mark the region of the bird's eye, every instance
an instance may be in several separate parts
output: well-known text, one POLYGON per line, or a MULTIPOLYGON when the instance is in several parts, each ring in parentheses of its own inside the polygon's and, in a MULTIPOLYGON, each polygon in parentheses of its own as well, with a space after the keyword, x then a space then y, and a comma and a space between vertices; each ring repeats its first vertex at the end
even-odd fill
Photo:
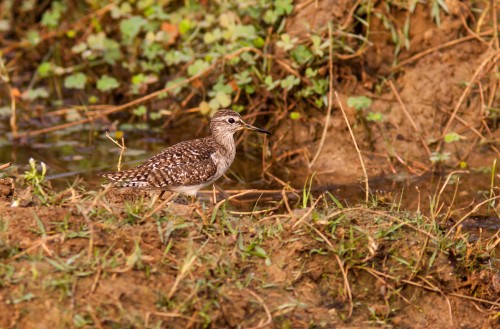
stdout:
POLYGON ((227 121, 227 122, 233 124, 231 123, 235 123, 235 119, 233 118, 229 118, 227 121))

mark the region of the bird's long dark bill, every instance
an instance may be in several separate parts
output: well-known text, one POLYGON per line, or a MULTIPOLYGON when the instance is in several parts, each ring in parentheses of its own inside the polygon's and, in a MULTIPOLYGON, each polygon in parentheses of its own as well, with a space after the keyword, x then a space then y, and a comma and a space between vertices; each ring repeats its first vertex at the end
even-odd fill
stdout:
POLYGON ((269 134, 270 136, 271 132, 268 131, 254 126, 250 125, 246 123, 244 123, 244 128, 250 130, 256 131, 262 133, 269 134))

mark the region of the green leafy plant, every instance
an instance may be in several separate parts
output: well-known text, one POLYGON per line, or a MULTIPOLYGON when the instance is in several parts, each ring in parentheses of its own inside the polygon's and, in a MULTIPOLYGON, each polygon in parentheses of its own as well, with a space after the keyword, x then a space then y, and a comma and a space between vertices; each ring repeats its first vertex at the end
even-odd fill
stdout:
POLYGON ((445 143, 451 143, 456 142, 463 138, 463 137, 456 133, 456 132, 453 132, 446 134, 444 138, 445 143))
POLYGON ((66 77, 64 81, 64 87, 67 88, 80 89, 84 89, 87 81, 87 79, 86 75, 80 72, 78 72, 66 77))
POLYGON ((372 105, 372 100, 369 98, 365 96, 358 96, 356 97, 349 97, 347 101, 347 105, 354 108, 359 111, 359 110, 363 110, 368 108, 372 105))
POLYGON ((97 88, 101 91, 110 91, 119 87, 120 85, 118 81, 114 78, 107 75, 103 75, 97 82, 97 88))
POLYGON ((434 152, 431 154, 430 161, 433 163, 441 163, 446 161, 449 160, 450 156, 450 153, 446 152, 440 153, 442 152, 434 152))
POLYGON ((47 170, 46 164, 43 162, 40 163, 40 171, 35 161, 32 157, 29 160, 29 170, 24 173, 23 177, 28 185, 33 188, 34 195, 38 197, 42 203, 47 202, 48 196, 45 190, 46 184, 45 177, 47 170))

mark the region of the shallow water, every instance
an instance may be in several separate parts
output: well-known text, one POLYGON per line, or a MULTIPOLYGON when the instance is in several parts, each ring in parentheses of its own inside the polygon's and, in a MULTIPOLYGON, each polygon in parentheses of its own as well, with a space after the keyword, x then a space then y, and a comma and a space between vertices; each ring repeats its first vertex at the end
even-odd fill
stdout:
MULTIPOLYGON (((96 189, 103 181, 96 172, 116 170, 120 152, 120 148, 110 141, 103 133, 96 130, 86 130, 74 129, 12 143, 5 138, 0 140, 0 164, 12 162, 14 167, 3 173, 8 175, 16 171, 21 173, 27 170, 29 158, 33 158, 38 162, 44 161, 48 167, 47 178, 56 188, 64 188, 72 184, 78 177, 82 178, 81 184, 88 189, 96 189)), ((398 208, 429 213, 438 196, 443 206, 440 213, 449 213, 451 220, 458 219, 472 209, 474 205, 487 199, 491 193, 491 173, 486 170, 467 173, 463 172, 450 178, 443 189, 447 175, 428 174, 418 177, 404 174, 370 178, 369 182, 372 195, 371 202, 380 204, 397 204, 398 208)), ((239 150, 235 162, 226 175, 227 179, 220 179, 217 183, 219 190, 228 191, 227 195, 221 192, 221 198, 245 189, 258 189, 259 191, 247 194, 238 199, 245 205, 251 208, 282 199, 281 187, 263 179, 259 150, 254 154, 239 150)), ((132 168, 168 146, 189 138, 193 131, 203 131, 204 127, 194 126, 186 130, 185 123, 179 124, 185 129, 169 129, 167 134, 160 128, 141 131, 125 132, 126 151, 123 156, 123 168, 132 168)), ((317 186, 321 183, 313 182, 312 193, 318 194, 329 192, 344 204, 353 206, 365 199, 364 184, 357 182, 347 185, 317 186)), ((480 216, 465 220, 463 227, 469 230, 482 229, 494 234, 500 228, 500 220, 493 207, 484 206, 478 212, 470 215, 480 216)), ((304 177, 279 177, 296 188, 296 192, 287 194, 291 201, 298 199, 302 194, 302 184, 304 177)), ((118 137, 111 132, 113 138, 118 137)), ((201 193, 207 197, 209 193, 201 193)))

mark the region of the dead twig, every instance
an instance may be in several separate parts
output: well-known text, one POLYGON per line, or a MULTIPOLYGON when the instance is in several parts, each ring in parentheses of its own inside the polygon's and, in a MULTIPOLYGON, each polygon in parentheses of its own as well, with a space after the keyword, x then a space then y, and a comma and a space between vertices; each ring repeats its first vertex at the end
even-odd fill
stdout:
POLYGON ((250 289, 246 289, 253 297, 257 299, 264 309, 265 312, 267 316, 267 320, 264 322, 259 323, 257 326, 246 328, 249 329, 257 329, 264 328, 272 323, 272 315, 268 307, 262 298, 250 289))
POLYGON ((425 278, 421 276, 418 276, 418 278, 424 282, 429 286, 431 287, 445 298, 446 301, 448 306, 448 310, 450 318, 451 326, 453 326, 453 317, 451 304, 448 297, 446 295, 439 287, 437 287, 430 282, 425 278))
POLYGON ((482 206, 495 200, 500 199, 500 195, 490 198, 489 198, 477 204, 472 210, 467 213, 454 224, 448 231, 444 238, 448 238, 450 234, 455 231, 458 226, 462 224, 462 222, 466 220, 470 215, 474 213, 482 206))
MULTIPOLYGON (((442 136, 446 135, 448 131, 464 100, 467 95, 470 91, 472 87, 474 82, 482 71, 485 66, 491 61, 494 63, 500 58, 500 54, 497 52, 492 52, 478 67, 470 80, 467 84, 465 89, 459 99, 456 105, 454 110, 451 115, 442 132, 442 136)), ((441 142, 438 146, 438 150, 441 146, 441 142)))
POLYGON ((1 165, 0 166, 0 170, 2 170, 10 167, 11 165, 11 163, 9 162, 1 165))
POLYGON ((486 36, 494 33, 494 30, 489 30, 475 35, 473 35, 453 40, 442 45, 430 48, 415 55, 401 62, 390 70, 392 71, 396 71, 400 69, 400 68, 409 64, 427 55, 439 50, 453 46, 460 43, 468 41, 474 39, 478 36, 486 36))
POLYGON ((361 152, 358 146, 354 135, 346 114, 342 104, 336 91, 335 90, 335 95, 338 103, 349 131, 354 145, 359 158, 360 163, 363 171, 365 183, 365 202, 367 202, 368 204, 370 191, 369 186, 369 180, 365 165, 363 159, 361 152))
POLYGON ((344 290, 349 299, 350 306, 349 311, 349 317, 351 317, 353 310, 354 305, 353 304, 352 291, 351 293, 350 285, 348 280, 347 271, 344 267, 342 262, 340 258, 332 244, 326 236, 322 233, 315 227, 312 225, 308 223, 305 224, 315 231, 325 242, 329 246, 331 250, 334 254, 342 274, 344 282, 344 290))
POLYGON ((107 131, 106 134, 105 132, 106 136, 109 139, 118 146, 119 146, 121 150, 120 153, 118 162, 117 166, 117 170, 120 171, 121 171, 122 163, 122 159, 125 149, 126 149, 123 136, 121 139, 121 144, 111 137, 107 131))
POLYGON ((344 22, 339 28, 341 30, 345 30, 350 26, 352 21, 354 17, 354 14, 361 1, 362 0, 356 0, 356 1, 352 7, 351 8, 349 12, 346 16, 346 20, 344 22))
POLYGON ((492 41, 494 44, 495 49, 498 51, 500 50, 500 46, 498 32, 498 28, 497 9, 497 3, 499 3, 495 0, 490 0, 490 7, 492 10, 492 19, 493 31, 494 36, 492 41))
POLYGON ((149 322, 151 315, 162 317, 171 318, 181 318, 185 320, 189 320, 197 322, 200 322, 190 317, 186 316, 179 313, 169 312, 171 313, 163 312, 147 312, 145 316, 145 325, 144 323, 145 328, 149 328, 149 322))
MULTIPOLYGON (((439 293, 441 291, 435 287, 422 284, 410 280, 404 279, 396 278, 390 275, 376 270, 372 268, 368 268, 361 266, 356 266, 353 268, 375 273, 380 276, 382 276, 396 282, 401 282, 425 289, 430 291, 439 293)), ((478 302, 500 307, 500 303, 487 300, 471 296, 468 296, 456 293, 448 293, 449 297, 450 296, 472 300, 478 302)))
POLYGON ((207 239, 194 253, 192 249, 191 249, 189 253, 186 257, 186 261, 181 267, 173 285, 172 286, 170 291, 167 296, 168 299, 171 299, 175 293, 179 284, 189 272, 192 267, 198 256, 205 246, 209 240, 207 239))
POLYGON ((313 166, 320 154, 323 147, 325 141, 328 128, 330 124, 330 120, 333 102, 333 64, 332 29, 331 24, 328 25, 329 39, 329 89, 328 100, 327 113, 326 117, 323 131, 321 139, 317 150, 313 158, 309 164, 309 170, 313 166))
POLYGON ((353 208, 346 208, 334 211, 325 217, 324 220, 328 220, 341 214, 351 212, 364 212, 378 215, 393 220, 418 232, 430 238, 435 242, 439 240, 437 237, 426 231, 417 227, 415 227, 408 223, 396 217, 384 212, 364 208, 358 207, 353 208))
MULTIPOLYGON (((440 202, 442 194, 443 194, 445 189, 448 185, 449 182, 453 176, 453 175, 464 174, 468 174, 469 172, 470 171, 459 170, 455 170, 448 174, 446 179, 441 188, 437 194, 437 196, 435 200, 435 204, 439 207, 440 202)), ((438 214, 438 212, 431 214, 433 218, 436 218, 438 214)))
MULTIPOLYGON (((0 77, 0 81, 2 81, 8 86, 9 96, 11 100, 11 108, 10 125, 13 136, 17 136, 18 131, 17 122, 16 99, 19 95, 19 90, 12 87, 11 80, 7 69, 2 56, 0 56, 0 77)), ((0 51, 0 55, 3 53, 0 51)))
POLYGON ((167 203, 179 196, 179 193, 174 193, 171 195, 166 199, 162 202, 155 208, 151 211, 145 214, 143 218, 146 219, 150 218, 152 216, 157 212, 163 208, 167 203))
POLYGON ((47 248, 46 243, 47 242, 58 239, 63 237, 61 233, 53 235, 42 237, 37 240, 29 247, 23 251, 15 255, 8 259, 7 258, 7 263, 11 261, 15 260, 27 254, 33 250, 39 247, 41 247, 46 251, 49 256, 52 256, 52 252, 47 248))
POLYGON ((212 211, 212 214, 215 214, 216 214, 222 204, 230 200, 249 193, 254 193, 257 191, 255 190, 247 190, 242 192, 231 196, 223 200, 222 200, 215 205, 212 211))
MULTIPOLYGON (((307 218, 315 208, 318 202, 322 199, 323 195, 320 195, 316 201, 314 203, 307 211, 298 221, 293 224, 292 229, 292 230, 296 228, 299 224, 307 218)), ((290 213, 290 210, 289 211, 290 213)))
POLYGON ((95 310, 90 303, 88 304, 87 305, 87 310, 94 323, 95 327, 98 329, 103 329, 103 327, 95 311, 95 310))

